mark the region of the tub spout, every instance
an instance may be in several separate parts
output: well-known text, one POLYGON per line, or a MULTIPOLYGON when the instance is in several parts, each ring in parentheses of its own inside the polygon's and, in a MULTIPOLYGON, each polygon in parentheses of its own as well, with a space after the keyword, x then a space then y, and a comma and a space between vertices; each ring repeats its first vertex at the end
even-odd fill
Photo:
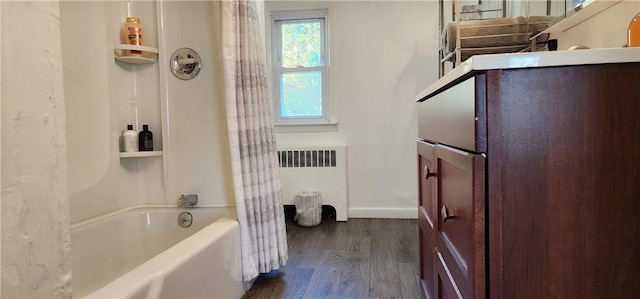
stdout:
POLYGON ((185 194, 187 195, 182 194, 178 201, 178 207, 182 208, 187 207, 195 207, 198 201, 198 197, 197 194, 185 194))

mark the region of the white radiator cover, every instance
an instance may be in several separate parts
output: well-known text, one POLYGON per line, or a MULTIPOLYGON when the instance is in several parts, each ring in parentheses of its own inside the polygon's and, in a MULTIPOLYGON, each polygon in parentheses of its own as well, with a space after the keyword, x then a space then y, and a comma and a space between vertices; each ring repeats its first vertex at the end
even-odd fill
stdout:
POLYGON ((278 147, 279 170, 283 197, 283 204, 288 205, 294 205, 295 194, 304 191, 317 191, 321 193, 323 205, 331 205, 336 209, 336 221, 347 221, 348 217, 348 206, 346 148, 345 146, 332 147, 278 147))

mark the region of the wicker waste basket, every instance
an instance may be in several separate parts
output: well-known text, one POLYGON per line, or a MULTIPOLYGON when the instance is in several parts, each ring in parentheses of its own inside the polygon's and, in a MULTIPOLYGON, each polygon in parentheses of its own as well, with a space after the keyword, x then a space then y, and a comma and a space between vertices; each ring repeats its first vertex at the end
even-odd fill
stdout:
POLYGON ((295 194, 295 200, 296 214, 294 218, 300 226, 307 227, 311 227, 316 226, 320 224, 322 219, 322 203, 321 194, 316 191, 306 191, 299 193, 295 194))

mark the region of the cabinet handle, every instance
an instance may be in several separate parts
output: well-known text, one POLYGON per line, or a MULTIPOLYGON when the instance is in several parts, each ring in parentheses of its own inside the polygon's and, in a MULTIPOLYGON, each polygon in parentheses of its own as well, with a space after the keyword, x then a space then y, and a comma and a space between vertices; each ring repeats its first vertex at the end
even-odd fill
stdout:
POLYGON ((427 180, 431 177, 435 177, 436 175, 436 173, 435 172, 431 172, 427 165, 426 166, 425 164, 424 169, 425 180, 427 180))
POLYGON ((446 205, 443 205, 441 209, 441 216, 444 222, 446 222, 446 221, 454 218, 455 217, 454 212, 455 211, 447 209, 446 205))

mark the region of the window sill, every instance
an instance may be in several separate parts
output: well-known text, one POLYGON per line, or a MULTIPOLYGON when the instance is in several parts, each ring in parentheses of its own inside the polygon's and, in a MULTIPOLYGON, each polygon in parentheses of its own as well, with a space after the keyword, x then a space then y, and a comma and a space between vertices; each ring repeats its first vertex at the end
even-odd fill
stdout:
POLYGON ((273 130, 277 133, 285 133, 308 132, 337 132, 338 126, 338 122, 334 122, 330 123, 292 123, 280 124, 276 123, 273 130))

